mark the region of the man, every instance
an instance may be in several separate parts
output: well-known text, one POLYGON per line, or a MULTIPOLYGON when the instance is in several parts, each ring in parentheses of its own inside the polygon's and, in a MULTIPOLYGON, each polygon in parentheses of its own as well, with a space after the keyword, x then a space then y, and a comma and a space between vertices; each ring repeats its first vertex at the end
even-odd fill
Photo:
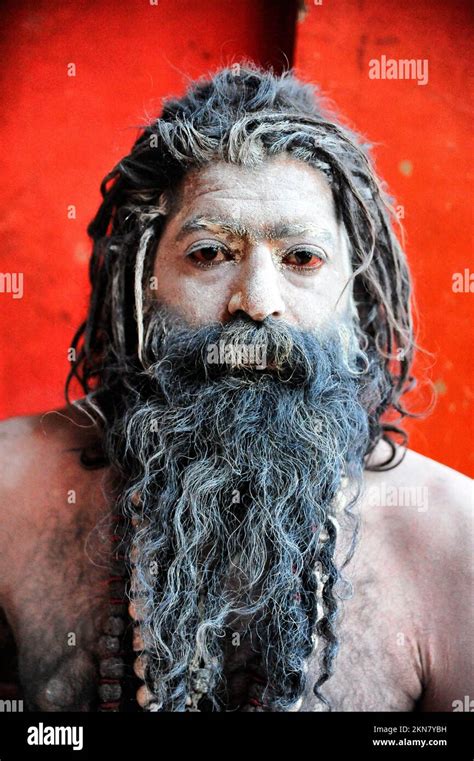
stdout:
POLYGON ((17 646, 20 690, 30 710, 273 711, 452 711, 472 690, 472 553, 469 479, 397 444, 414 347, 410 309, 410 280, 405 258, 392 228, 390 202, 376 177, 365 145, 324 110, 313 89, 287 72, 280 77, 248 64, 219 71, 210 81, 197 81, 183 98, 166 102, 161 117, 146 128, 130 152, 102 182, 103 202, 88 230, 94 242, 91 264, 92 296, 87 320, 75 336, 71 381, 79 380, 84 393, 81 402, 45 415, 6 421, 2 428, 1 604, 17 646))

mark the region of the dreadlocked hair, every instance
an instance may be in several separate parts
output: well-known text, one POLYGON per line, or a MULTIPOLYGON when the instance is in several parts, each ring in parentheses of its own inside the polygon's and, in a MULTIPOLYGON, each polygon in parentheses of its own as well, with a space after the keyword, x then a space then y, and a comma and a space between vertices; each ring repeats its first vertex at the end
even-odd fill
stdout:
MULTIPOLYGON (((376 174, 370 155, 371 145, 337 119, 315 86, 301 81, 289 70, 278 75, 246 60, 191 83, 184 97, 165 99, 161 115, 144 125, 130 153, 117 163, 101 183, 102 204, 87 230, 94 244, 90 264, 91 299, 87 318, 77 331, 72 342, 76 354, 66 384, 66 397, 69 402, 71 381, 78 380, 95 420, 109 426, 123 413, 122 407, 132 370, 143 369, 144 318, 146 314, 145 295, 152 276, 155 252, 166 220, 178 205, 181 183, 188 172, 218 160, 255 168, 268 158, 284 153, 323 172, 332 190, 338 221, 343 223, 350 246, 352 277, 347 287, 352 287, 357 314, 357 333, 361 349, 377 364, 384 379, 384 391, 370 415, 366 459, 382 438, 390 445, 390 455, 377 469, 395 466, 397 436, 406 444, 408 437, 398 422, 410 414, 402 403, 402 397, 414 384, 410 371, 414 350, 410 277, 405 255, 393 228, 398 223, 393 200, 376 174)), ((327 523, 329 539, 323 560, 326 577, 323 599, 325 615, 317 624, 317 633, 326 640, 322 674, 313 692, 323 699, 318 688, 330 677, 337 650, 335 584, 340 574, 334 566, 335 528, 327 523)), ((355 547, 355 538, 344 564, 348 563, 355 547)))
POLYGON ((410 303, 411 283, 405 255, 392 227, 399 222, 392 202, 368 158, 370 145, 334 119, 315 86, 301 82, 288 70, 277 76, 272 69, 263 70, 249 61, 219 70, 212 78, 195 81, 182 98, 165 100, 161 116, 145 126, 130 153, 117 164, 101 183, 102 204, 87 230, 94 243, 89 272, 92 290, 88 315, 71 342, 76 354, 65 386, 68 402, 71 380, 77 379, 91 405, 102 419, 112 414, 109 390, 121 383, 120 370, 140 360, 144 333, 144 287, 152 277, 154 254, 166 219, 177 203, 180 184, 187 172, 216 160, 254 167, 267 158, 284 152, 324 172, 332 188, 338 219, 344 222, 350 245, 353 272, 352 283, 362 350, 376 356, 386 376, 388 391, 373 414, 367 456, 382 437, 391 446, 391 456, 381 467, 387 467, 395 458, 394 435, 407 444, 407 434, 393 421, 411 414, 402 406, 401 396, 414 385, 410 371, 415 347, 410 303))

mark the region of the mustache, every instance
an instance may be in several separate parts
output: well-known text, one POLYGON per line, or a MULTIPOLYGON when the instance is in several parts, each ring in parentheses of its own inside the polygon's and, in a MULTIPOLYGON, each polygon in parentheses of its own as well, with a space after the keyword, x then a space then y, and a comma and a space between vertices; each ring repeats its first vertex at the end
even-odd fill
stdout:
POLYGON ((154 311, 148 323, 146 335, 145 363, 150 374, 159 376, 162 383, 166 382, 167 370, 178 376, 182 384, 199 382, 204 383, 228 377, 240 378, 245 382, 258 382, 263 374, 283 383, 299 386, 311 383, 330 347, 340 344, 341 359, 348 369, 360 374, 366 367, 366 360, 358 345, 355 334, 348 326, 338 323, 321 335, 292 326, 281 319, 269 317, 258 323, 241 311, 226 323, 214 323, 192 328, 175 310, 162 306, 154 311), (326 353, 320 351, 321 345, 326 353))

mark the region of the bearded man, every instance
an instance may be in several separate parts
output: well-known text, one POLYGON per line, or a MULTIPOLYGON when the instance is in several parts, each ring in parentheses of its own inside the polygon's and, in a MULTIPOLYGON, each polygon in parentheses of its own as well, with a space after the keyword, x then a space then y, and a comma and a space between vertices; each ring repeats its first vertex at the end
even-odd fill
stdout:
POLYGON ((194 83, 183 98, 166 100, 161 116, 145 128, 131 151, 102 182, 103 203, 88 230, 94 242, 90 270, 92 293, 88 315, 73 341, 75 353, 68 385, 79 379, 84 397, 52 413, 2 423, 1 604, 17 648, 19 692, 30 711, 451 711, 473 688, 470 648, 472 575, 468 478, 407 449, 399 423, 405 414, 402 397, 412 383, 410 372, 414 349, 408 266, 393 228, 392 203, 374 172, 367 146, 328 112, 314 88, 287 72, 280 76, 247 63, 194 83))

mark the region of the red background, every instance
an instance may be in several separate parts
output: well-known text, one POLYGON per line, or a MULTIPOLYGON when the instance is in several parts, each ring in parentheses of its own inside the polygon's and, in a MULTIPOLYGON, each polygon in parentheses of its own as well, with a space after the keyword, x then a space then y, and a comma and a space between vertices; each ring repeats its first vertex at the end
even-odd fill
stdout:
POLYGON ((296 3, 249 0, 158 0, 155 6, 144 0, 104 0, 62 3, 40 1, 14 3, 4 12, 0 48, 3 71, 1 85, 2 119, 0 129, 3 149, 0 215, 1 233, 0 272, 24 272, 24 295, 21 300, 0 292, 1 342, 0 417, 43 411, 62 405, 70 338, 86 312, 88 290, 87 265, 90 248, 85 230, 99 203, 99 181, 132 145, 139 125, 159 111, 162 96, 182 94, 187 80, 248 56, 262 64, 294 64, 301 78, 319 83, 352 125, 375 143, 376 166, 405 211, 406 247, 414 278, 419 318, 419 342, 432 354, 419 357, 418 372, 428 372, 438 391, 437 407, 427 419, 409 424, 412 448, 466 473, 474 474, 471 434, 473 392, 469 382, 471 294, 452 292, 452 275, 469 267, 472 220, 471 192, 472 141, 470 137, 469 74, 472 64, 468 45, 471 23, 468 2, 421 0, 395 4, 386 0, 324 0, 322 5, 300 3, 296 20, 296 3), (424 87, 415 81, 371 80, 368 76, 369 60, 380 57, 429 59, 429 83, 424 87), (67 77, 67 64, 76 64, 77 76, 67 77), (69 205, 76 205, 76 219, 67 219, 69 205))

